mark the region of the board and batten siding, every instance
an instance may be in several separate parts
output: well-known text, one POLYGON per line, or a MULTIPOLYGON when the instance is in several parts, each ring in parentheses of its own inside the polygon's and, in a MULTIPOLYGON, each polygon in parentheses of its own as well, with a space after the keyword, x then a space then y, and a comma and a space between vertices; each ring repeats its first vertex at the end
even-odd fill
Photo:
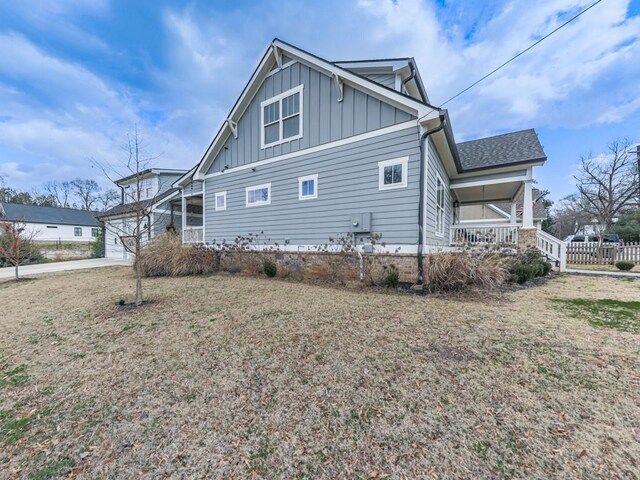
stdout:
POLYGON ((452 202, 449 178, 437 151, 430 138, 427 144, 427 155, 426 202, 426 213, 425 230, 426 234, 425 245, 430 246, 447 246, 450 242, 450 228, 451 222, 452 202), (436 234, 436 173, 437 171, 445 185, 445 204, 444 227, 444 235, 440 236, 436 234))
POLYGON ((230 168, 302 150, 408 121, 416 117, 351 87, 344 85, 342 102, 338 102, 336 85, 332 78, 304 64, 297 62, 272 74, 266 78, 239 121, 237 127, 238 139, 229 134, 223 147, 217 155, 207 173, 219 172, 226 167, 230 168), (260 109, 261 102, 300 85, 304 85, 302 98, 303 110, 302 138, 262 149, 260 143, 261 122, 260 109))
POLYGON ((418 237, 419 159, 419 132, 417 126, 310 154, 304 154, 257 167, 255 172, 250 169, 222 173, 205 179, 205 241, 209 243, 232 243, 236 237, 264 232, 263 237, 270 243, 297 245, 324 245, 332 237, 349 232, 351 214, 372 212, 372 231, 382 233, 381 241, 391 245, 416 245, 418 237), (379 174, 378 161, 408 157, 408 186, 404 188, 380 191, 378 187, 379 174), (245 188, 271 182, 271 205, 246 207, 245 188), (317 199, 299 200, 298 177, 318 174, 317 199), (226 191, 227 207, 222 211, 215 211, 214 193, 226 191))

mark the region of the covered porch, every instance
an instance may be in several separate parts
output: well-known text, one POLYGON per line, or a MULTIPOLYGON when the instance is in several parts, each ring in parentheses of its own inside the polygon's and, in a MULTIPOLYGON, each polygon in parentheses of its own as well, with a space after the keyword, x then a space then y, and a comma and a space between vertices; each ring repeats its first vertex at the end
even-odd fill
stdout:
POLYGON ((204 240, 204 199, 201 181, 196 184, 191 184, 182 191, 181 199, 182 223, 181 233, 182 237, 182 242, 188 244, 202 243, 204 240))
POLYGON ((566 264, 566 245, 560 240, 544 232, 534 224, 533 174, 531 166, 520 170, 471 175, 451 180, 450 187, 454 205, 450 235, 450 244, 455 247, 489 245, 524 249, 537 248, 562 270, 566 264), (506 204, 510 204, 509 221, 500 223, 488 221, 460 222, 460 208, 464 206, 506 204), (523 198, 520 209, 517 200, 523 198))

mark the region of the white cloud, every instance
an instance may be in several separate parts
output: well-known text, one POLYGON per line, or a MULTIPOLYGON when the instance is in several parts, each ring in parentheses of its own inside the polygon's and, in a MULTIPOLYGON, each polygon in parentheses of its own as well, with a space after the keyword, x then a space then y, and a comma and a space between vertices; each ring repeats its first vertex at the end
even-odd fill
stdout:
MULTIPOLYGON (((640 17, 627 18, 628 0, 611 0, 594 8, 476 87, 449 104, 458 137, 474 136, 501 129, 531 126, 586 125, 603 119, 592 111, 606 108, 606 100, 624 91, 637 93, 640 75, 640 17), (610 89, 594 89, 599 82, 611 75, 616 75, 616 84, 610 89)), ((483 27, 476 32, 470 44, 461 36, 450 38, 444 34, 436 16, 434 5, 412 0, 394 2, 367 0, 359 4, 378 24, 368 27, 379 32, 373 37, 382 49, 385 44, 393 44, 396 51, 414 51, 432 102, 440 104, 565 21, 591 2, 572 0, 549 0, 541 2, 509 2, 483 27)), ((618 114, 632 114, 639 108, 631 102, 615 109, 618 114)))

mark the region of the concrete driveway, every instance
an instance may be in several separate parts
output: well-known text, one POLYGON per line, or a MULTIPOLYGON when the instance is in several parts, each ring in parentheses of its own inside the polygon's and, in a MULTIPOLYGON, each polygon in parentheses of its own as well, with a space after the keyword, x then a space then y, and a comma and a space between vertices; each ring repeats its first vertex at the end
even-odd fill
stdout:
MULTIPOLYGON (((130 261, 99 258, 91 259, 71 261, 21 266, 19 269, 20 276, 28 276, 40 274, 82 269, 105 267, 114 266, 131 265, 130 261)), ((0 268, 0 279, 11 278, 14 276, 14 267, 0 268)))

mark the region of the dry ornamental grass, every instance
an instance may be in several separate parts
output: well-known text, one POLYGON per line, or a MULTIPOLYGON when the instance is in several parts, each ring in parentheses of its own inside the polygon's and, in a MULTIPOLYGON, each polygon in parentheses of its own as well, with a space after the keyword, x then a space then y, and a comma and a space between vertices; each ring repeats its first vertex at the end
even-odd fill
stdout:
POLYGON ((418 296, 332 288, 268 279, 221 275, 145 279, 146 296, 153 302, 139 309, 120 311, 113 302, 133 294, 133 278, 129 268, 108 268, 44 276, 33 282, 0 284, 3 309, 0 324, 0 478, 265 478, 640 478, 640 335, 626 331, 594 326, 587 321, 588 309, 577 315, 555 299, 612 299, 627 303, 638 299, 640 281, 562 276, 537 287, 485 298, 418 296))

